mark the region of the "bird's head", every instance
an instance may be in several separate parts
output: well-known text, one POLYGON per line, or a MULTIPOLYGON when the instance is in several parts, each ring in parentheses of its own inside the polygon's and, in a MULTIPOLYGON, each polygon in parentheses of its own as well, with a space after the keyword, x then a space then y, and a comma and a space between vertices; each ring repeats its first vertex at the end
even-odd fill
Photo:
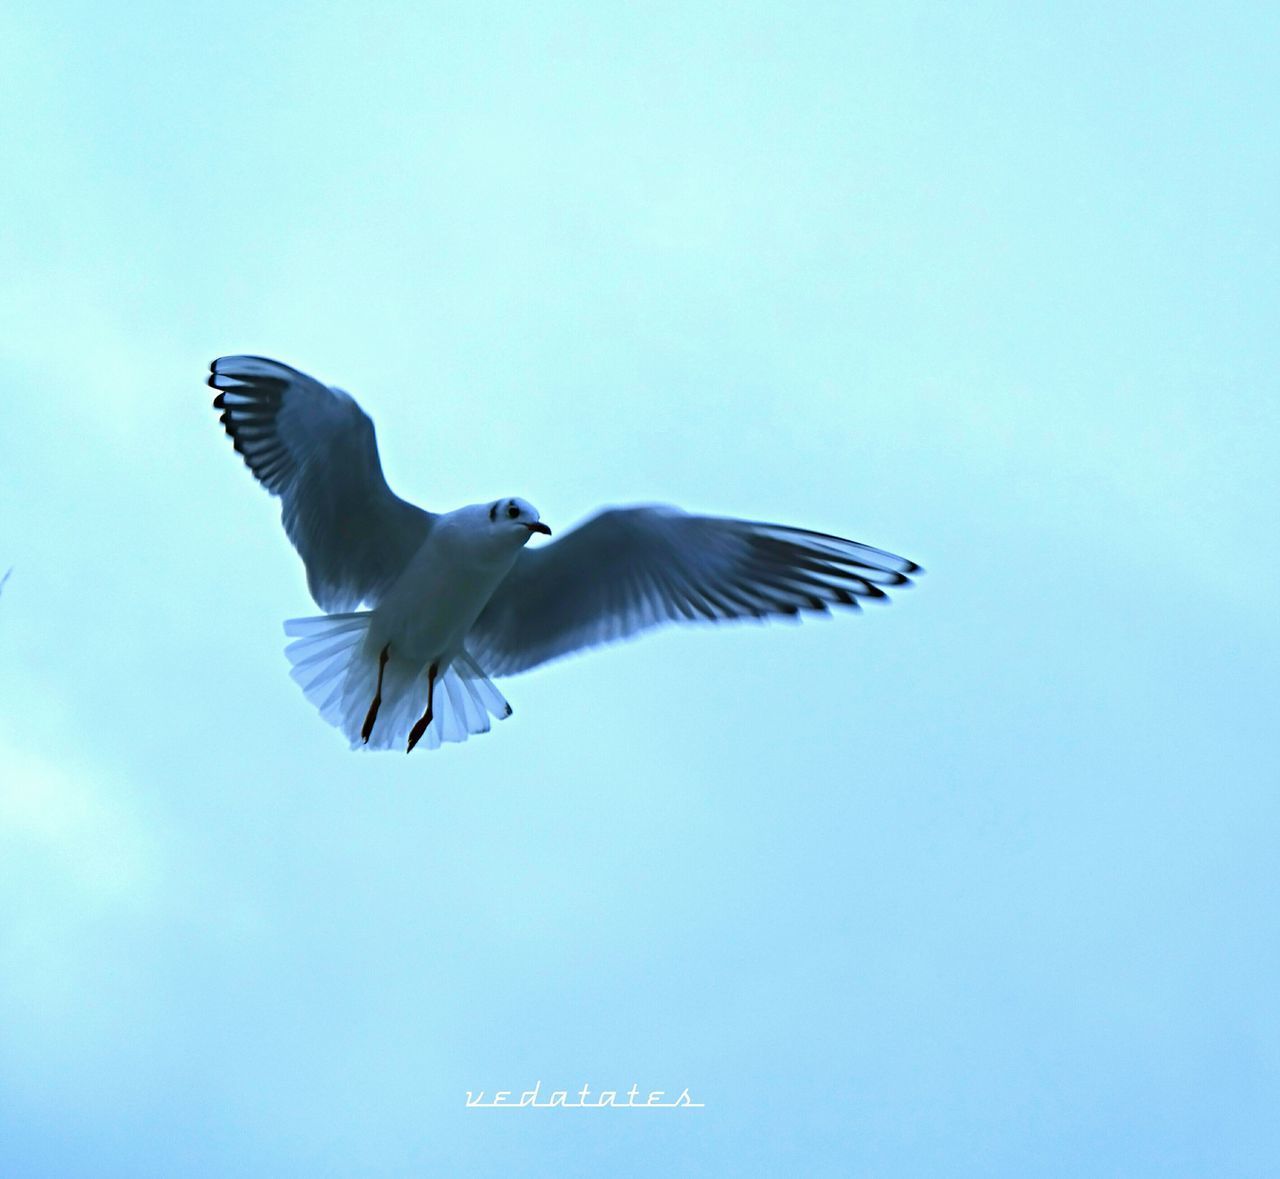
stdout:
POLYGON ((491 526, 498 531, 501 536, 515 538, 520 545, 526 543, 534 533, 551 536, 551 530, 541 522, 537 511, 527 500, 516 497, 494 501, 488 508, 488 516, 491 526))

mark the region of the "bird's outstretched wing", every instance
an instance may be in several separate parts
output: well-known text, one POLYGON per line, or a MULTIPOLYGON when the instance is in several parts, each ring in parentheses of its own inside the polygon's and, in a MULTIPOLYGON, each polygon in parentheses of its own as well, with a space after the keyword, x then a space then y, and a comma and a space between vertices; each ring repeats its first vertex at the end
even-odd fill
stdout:
POLYGON ((353 610, 363 602, 376 605, 422 543, 436 516, 400 499, 389 488, 382 473, 372 421, 346 392, 327 386, 277 361, 251 356, 226 356, 213 361, 207 384, 219 391, 214 401, 224 427, 252 472, 268 491, 281 498, 284 529, 306 565, 308 586, 318 606, 329 612, 353 610))
POLYGON ((838 606, 858 608, 860 599, 884 599, 886 587, 909 586, 909 575, 921 571, 914 562, 853 541, 785 526, 692 515, 672 507, 634 507, 608 509, 553 543, 524 550, 469 634, 467 648, 491 675, 513 674, 585 647, 625 637, 666 622, 781 617, 838 606))

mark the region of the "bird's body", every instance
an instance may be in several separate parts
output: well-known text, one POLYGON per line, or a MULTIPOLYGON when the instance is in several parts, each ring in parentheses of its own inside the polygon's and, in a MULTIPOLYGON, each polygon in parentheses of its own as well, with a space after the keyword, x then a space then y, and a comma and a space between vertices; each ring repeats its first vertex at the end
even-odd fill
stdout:
POLYGON ((342 730, 354 747, 391 748, 406 739, 409 750, 429 731, 428 747, 488 729, 490 714, 504 720, 511 708, 464 647, 478 616, 509 572, 524 544, 535 531, 547 532, 530 505, 516 498, 489 505, 472 505, 438 516, 415 552, 372 610, 290 621, 285 628, 298 639, 287 648, 296 678, 324 716, 342 730), (442 696, 441 722, 431 729, 436 680, 442 696))
POLYGON ((352 398, 278 362, 257 357, 229 356, 213 361, 210 379, 225 428, 257 479, 282 500, 282 521, 307 567, 308 587, 326 615, 286 622, 292 674, 327 721, 341 729, 355 748, 435 747, 445 741, 462 741, 512 712, 488 675, 514 674, 576 650, 631 635, 663 623, 795 616, 887 597, 882 587, 906 586, 920 567, 901 557, 831 535, 784 526, 693 515, 662 505, 606 509, 553 544, 525 549, 532 534, 550 532, 528 502, 512 497, 436 515, 399 499, 383 478, 371 421, 352 398))
POLYGON ((395 651, 425 668, 436 660, 442 673, 464 645, 466 637, 495 590, 510 571, 528 534, 523 537, 502 535, 495 538, 484 519, 489 505, 472 505, 440 516, 397 580, 371 613, 367 642, 376 654, 389 642, 395 651))

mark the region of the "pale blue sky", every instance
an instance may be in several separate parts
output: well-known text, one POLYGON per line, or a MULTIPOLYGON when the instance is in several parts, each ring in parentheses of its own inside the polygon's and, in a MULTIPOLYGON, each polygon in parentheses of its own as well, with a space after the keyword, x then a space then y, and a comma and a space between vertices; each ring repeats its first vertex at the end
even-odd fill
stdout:
POLYGON ((1271 1175, 1280 1146, 1277 671, 1280 102, 1274 5, 894 5, 11 5, 1 13, 0 238, 0 569, 16 566, 0 602, 0 1169, 6 1177, 568 1175, 1271 1175), (604 502, 655 501, 838 532, 921 560, 929 575, 888 609, 793 627, 671 631, 502 682, 516 716, 467 745, 411 757, 351 755, 288 679, 280 620, 314 611, 276 510, 223 438, 202 381, 211 357, 236 350, 274 355, 351 390, 375 418, 392 486, 433 509, 521 494, 559 531, 604 502), (525 1088, 691 1088, 703 1111, 464 1111, 467 1089, 525 1088))

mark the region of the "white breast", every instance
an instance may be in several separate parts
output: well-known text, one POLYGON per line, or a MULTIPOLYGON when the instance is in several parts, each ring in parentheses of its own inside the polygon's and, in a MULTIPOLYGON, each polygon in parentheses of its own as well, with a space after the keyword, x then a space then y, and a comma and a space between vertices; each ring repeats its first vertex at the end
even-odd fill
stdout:
POLYGON ((478 521, 467 509, 441 516, 399 579, 373 612, 367 644, 376 653, 389 643, 394 654, 424 666, 439 660, 441 673, 462 646, 468 632, 513 563, 519 549, 495 548, 485 520, 478 521))

